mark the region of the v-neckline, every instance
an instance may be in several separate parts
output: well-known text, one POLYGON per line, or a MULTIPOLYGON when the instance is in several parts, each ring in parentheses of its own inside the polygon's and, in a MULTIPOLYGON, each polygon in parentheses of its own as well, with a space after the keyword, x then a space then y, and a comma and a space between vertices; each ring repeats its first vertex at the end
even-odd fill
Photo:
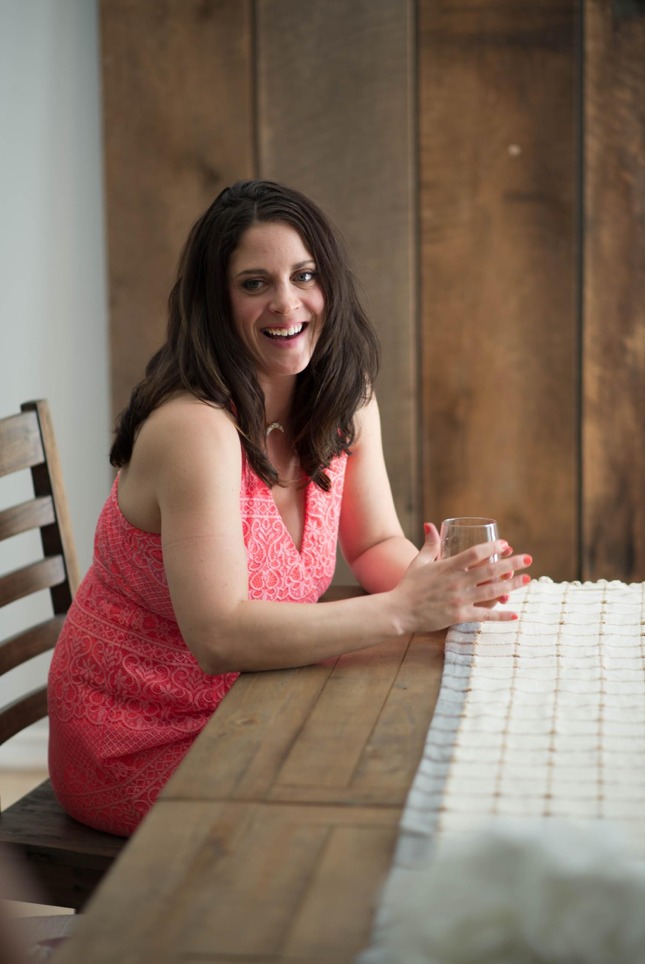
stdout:
POLYGON ((309 516, 309 506, 310 490, 311 486, 308 482, 304 488, 305 497, 302 530, 300 542, 300 547, 297 546, 287 526, 274 497, 272 488, 264 484, 276 514, 291 545, 296 553, 301 556, 304 548, 309 516))

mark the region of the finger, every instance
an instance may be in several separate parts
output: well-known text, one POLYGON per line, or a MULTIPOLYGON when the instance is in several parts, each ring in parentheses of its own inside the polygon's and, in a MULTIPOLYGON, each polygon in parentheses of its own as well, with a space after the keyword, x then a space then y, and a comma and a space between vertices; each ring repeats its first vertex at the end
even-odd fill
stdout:
POLYGON ((521 571, 531 566, 533 562, 532 555, 524 553, 512 556, 506 559, 500 560, 494 567, 499 575, 498 578, 508 579, 512 579, 517 571, 521 571))
POLYGON ((518 613, 505 609, 493 609, 483 614, 480 621, 512 621, 520 619, 518 613))
POLYGON ((508 543, 504 540, 496 540, 496 541, 484 543, 471 547, 452 557, 450 561, 454 564, 454 568, 459 569, 471 569, 481 565, 487 563, 492 559, 495 561, 507 551, 508 543))
POLYGON ((473 605, 481 605, 498 599, 502 596, 509 596, 511 591, 527 586, 531 581, 531 577, 526 574, 517 574, 511 581, 493 580, 483 584, 477 584, 471 588, 471 594, 474 598, 473 605))
POLYGON ((424 527, 425 539, 423 549, 429 552, 433 560, 438 558, 440 550, 440 536, 436 526, 432 523, 425 522, 424 527))
POLYGON ((494 599, 487 601, 474 604, 478 607, 488 609, 492 608, 500 604, 504 605, 509 602, 510 595, 506 593, 494 599))
POLYGON ((486 579, 479 579, 479 584, 500 579, 510 581, 517 572, 527 568, 532 564, 533 560, 531 556, 527 554, 522 554, 500 560, 492 556, 475 567, 470 567, 470 571, 477 573, 478 570, 481 575, 486 574, 486 579))
MULTIPOLYGON (((511 609, 503 608, 495 608, 498 602, 504 604, 510 601, 510 594, 504 594, 497 599, 486 602, 475 603, 472 608, 475 614, 473 618, 474 621, 511 621, 519 619, 519 614, 511 609)), ((528 585, 532 579, 527 575, 517 577, 520 581, 520 585, 528 585)), ((466 617, 463 621, 469 621, 466 617)))

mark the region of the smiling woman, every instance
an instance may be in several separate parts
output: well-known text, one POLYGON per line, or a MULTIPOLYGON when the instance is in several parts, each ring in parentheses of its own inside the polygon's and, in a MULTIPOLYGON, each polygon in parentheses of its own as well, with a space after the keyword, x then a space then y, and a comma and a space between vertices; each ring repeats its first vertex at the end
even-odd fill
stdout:
POLYGON ((229 269, 232 317, 237 331, 255 364, 258 380, 264 392, 267 418, 273 420, 274 413, 285 415, 293 388, 288 379, 303 371, 311 361, 323 321, 324 295, 319 282, 314 260, 295 229, 280 222, 255 224, 246 231, 231 259, 229 269), (274 398, 275 386, 280 390, 282 398, 274 398))
POLYGON ((373 329, 361 306, 340 240, 328 219, 312 201, 292 189, 267 181, 244 181, 224 190, 190 231, 169 302, 168 334, 118 422, 110 461, 120 470, 98 522, 93 562, 71 606, 52 661, 49 681, 50 777, 61 802, 74 817, 100 829, 127 835, 135 828, 196 737, 242 671, 301 666, 420 631, 429 631, 464 621, 513 618, 513 612, 493 609, 496 600, 523 584, 524 576, 505 577, 529 564, 499 540, 440 561, 438 530, 429 523, 421 552, 404 537, 395 509, 383 456, 378 408, 373 392, 379 353, 373 329), (317 604, 333 578, 337 542, 367 596, 317 604))

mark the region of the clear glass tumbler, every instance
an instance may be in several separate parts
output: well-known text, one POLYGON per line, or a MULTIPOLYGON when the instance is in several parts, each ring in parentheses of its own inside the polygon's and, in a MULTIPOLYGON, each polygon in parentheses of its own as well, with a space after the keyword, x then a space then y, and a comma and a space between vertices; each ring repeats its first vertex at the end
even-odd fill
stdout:
MULTIPOLYGON (((442 521, 440 535, 440 558, 447 558, 455 555, 473 546, 499 539, 498 528, 496 520, 484 517, 456 517, 442 521)), ((497 555, 491 557, 491 561, 497 561, 497 555)))

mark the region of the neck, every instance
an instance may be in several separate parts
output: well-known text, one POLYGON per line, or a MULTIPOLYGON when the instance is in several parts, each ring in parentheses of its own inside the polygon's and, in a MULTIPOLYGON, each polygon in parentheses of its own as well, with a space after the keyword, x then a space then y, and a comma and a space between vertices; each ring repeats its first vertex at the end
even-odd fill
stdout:
POLYGON ((274 422, 279 422, 286 430, 289 424, 295 384, 295 378, 285 378, 277 382, 261 383, 265 399, 265 423, 268 425, 274 422))

